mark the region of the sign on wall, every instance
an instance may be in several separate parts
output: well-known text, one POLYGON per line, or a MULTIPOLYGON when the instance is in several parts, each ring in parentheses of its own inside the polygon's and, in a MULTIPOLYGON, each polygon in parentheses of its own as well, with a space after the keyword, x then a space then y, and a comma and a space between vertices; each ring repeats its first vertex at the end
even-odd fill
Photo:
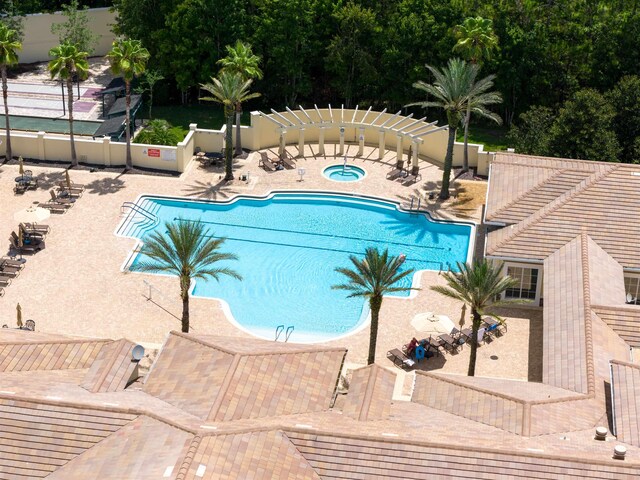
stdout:
POLYGON ((148 157, 152 157, 159 158, 160 156, 160 149, 153 148, 149 148, 147 151, 147 153, 148 157))

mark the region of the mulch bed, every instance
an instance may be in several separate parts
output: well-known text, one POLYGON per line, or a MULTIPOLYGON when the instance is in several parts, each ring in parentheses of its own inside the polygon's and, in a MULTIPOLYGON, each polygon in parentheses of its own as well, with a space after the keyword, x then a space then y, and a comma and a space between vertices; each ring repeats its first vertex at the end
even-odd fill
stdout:
POLYGON ((470 167, 468 171, 463 172, 462 168, 458 168, 454 169, 454 180, 459 180, 480 181, 486 181, 488 177, 483 177, 476 174, 476 168, 470 167))

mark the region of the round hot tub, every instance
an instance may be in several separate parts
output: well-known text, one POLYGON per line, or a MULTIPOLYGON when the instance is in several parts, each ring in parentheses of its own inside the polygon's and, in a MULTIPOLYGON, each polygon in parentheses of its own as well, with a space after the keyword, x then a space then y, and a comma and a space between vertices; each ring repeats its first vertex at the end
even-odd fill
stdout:
POLYGON ((351 165, 333 165, 324 169, 323 174, 325 177, 333 181, 344 182, 355 182, 360 180, 366 176, 365 170, 359 167, 351 165))

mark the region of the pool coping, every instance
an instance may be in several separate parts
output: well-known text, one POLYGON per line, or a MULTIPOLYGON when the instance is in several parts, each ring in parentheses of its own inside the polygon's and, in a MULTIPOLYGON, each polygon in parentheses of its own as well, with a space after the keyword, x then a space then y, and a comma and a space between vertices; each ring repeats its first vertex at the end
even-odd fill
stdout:
MULTIPOLYGON (((435 219, 428 210, 408 210, 403 208, 400 202, 383 197, 356 193, 327 190, 308 189, 304 190, 294 189, 278 189, 269 191, 263 195, 237 194, 225 200, 199 199, 190 197, 144 193, 138 195, 133 203, 137 205, 146 198, 155 198, 214 204, 230 205, 241 199, 248 199, 267 200, 278 194, 321 194, 361 198, 385 202, 393 205, 398 210, 405 213, 415 213, 425 215, 430 222, 465 225, 470 227, 469 243, 467 252, 466 263, 470 263, 473 258, 477 234, 477 223, 470 221, 459 221, 435 219)), ((233 326, 254 337, 268 340, 272 340, 259 335, 242 326, 234 317, 228 303, 223 298, 198 296, 192 294, 197 283, 193 279, 189 289, 189 295, 193 298, 218 301, 225 317, 233 326)), ((143 272, 129 271, 129 266, 144 244, 139 238, 118 233, 129 219, 131 212, 119 221, 114 232, 116 237, 132 239, 136 242, 119 269, 123 272, 137 274, 146 274, 143 272)), ((370 324, 371 317, 366 300, 357 326, 345 334, 313 341, 301 341, 297 340, 293 343, 314 344, 340 340, 360 332, 370 324), (366 318, 362 318, 366 309, 366 318)), ((421 286, 422 273, 436 270, 423 269, 414 271, 409 295, 405 297, 387 295, 383 296, 400 300, 410 300, 416 297, 421 286)), ((170 277, 174 275, 161 274, 152 274, 170 277)))

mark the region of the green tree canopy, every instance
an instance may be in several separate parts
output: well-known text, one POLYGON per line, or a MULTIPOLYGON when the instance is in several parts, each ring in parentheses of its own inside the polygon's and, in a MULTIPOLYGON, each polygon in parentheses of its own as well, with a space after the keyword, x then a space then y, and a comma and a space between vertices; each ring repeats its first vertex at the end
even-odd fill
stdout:
POLYGON ((620 161, 627 163, 640 163, 640 152, 637 145, 640 141, 640 77, 636 76, 624 76, 612 90, 608 92, 605 96, 613 107, 615 114, 613 121, 613 128, 615 132, 621 148, 620 161))
POLYGON ((95 35, 89 26, 89 20, 87 12, 88 7, 80 8, 79 0, 70 0, 70 3, 63 5, 62 13, 66 18, 64 22, 57 24, 53 24, 51 28, 52 33, 58 35, 60 43, 68 43, 76 46, 79 51, 87 52, 88 57, 95 51, 99 36, 95 35))
POLYGON ((533 155, 547 156, 551 155, 550 151, 551 129, 555 116, 553 112, 550 108, 541 106, 534 106, 528 111, 520 115, 518 121, 513 124, 507 137, 510 146, 514 148, 517 152, 533 155))
POLYGON ((455 27, 455 34, 457 41, 456 45, 453 47, 453 51, 459 53, 465 58, 474 63, 479 63, 485 59, 490 59, 492 54, 498 47, 498 39, 493 30, 493 21, 478 16, 465 19, 463 23, 455 27))

